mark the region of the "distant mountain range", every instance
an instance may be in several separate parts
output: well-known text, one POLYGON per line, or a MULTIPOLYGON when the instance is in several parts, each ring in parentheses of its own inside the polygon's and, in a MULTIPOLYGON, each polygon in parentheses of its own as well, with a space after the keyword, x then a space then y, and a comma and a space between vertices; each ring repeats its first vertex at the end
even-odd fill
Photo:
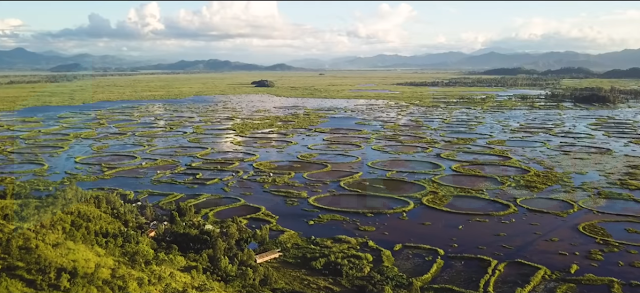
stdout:
POLYGON ((632 67, 640 67, 640 49, 626 49, 621 51, 599 54, 588 54, 569 51, 561 52, 529 53, 517 52, 502 48, 487 48, 468 54, 460 52, 450 52, 407 56, 382 54, 370 57, 357 57, 345 60, 330 59, 332 60, 310 59, 294 60, 286 63, 293 66, 320 69, 359 69, 392 68, 431 69, 448 70, 478 70, 494 68, 504 68, 523 67, 538 70, 558 69, 568 67, 582 67, 600 71, 615 69, 624 69, 632 67))
POLYGON ((45 70, 53 72, 105 71, 137 71, 141 70, 200 71, 302 71, 307 69, 294 67, 282 63, 268 66, 213 59, 189 61, 182 60, 174 63, 157 63, 157 61, 148 60, 144 61, 136 60, 132 60, 120 57, 108 55, 97 56, 88 54, 70 55, 53 51, 47 51, 38 53, 27 50, 23 48, 15 48, 15 49, 4 51, 0 50, 0 70, 45 70))
POLYGON ((207 60, 203 60, 187 61, 183 60, 173 63, 142 66, 131 68, 135 70, 155 70, 178 71, 186 70, 187 71, 303 71, 308 69, 294 67, 283 63, 266 66, 239 62, 235 62, 224 60, 211 59, 207 60))
POLYGON ((309 69, 394 69, 398 68, 417 69, 477 71, 498 68, 516 68, 520 67, 541 71, 572 67, 580 67, 598 71, 605 71, 613 69, 625 69, 633 67, 640 67, 640 49, 626 49, 621 51, 598 54, 588 54, 569 51, 561 52, 525 53, 503 48, 485 48, 468 54, 461 52, 448 52, 407 56, 382 54, 369 57, 348 56, 326 60, 310 58, 291 61, 268 66, 214 59, 189 61, 183 60, 173 63, 159 63, 153 60, 135 60, 128 58, 109 55, 93 55, 87 54, 69 55, 60 52, 48 51, 37 53, 20 48, 0 52, 0 70, 51 70, 58 71, 68 69, 73 71, 82 70, 108 71, 117 70, 131 71, 140 70, 247 71, 293 71, 309 69))
POLYGON ((29 51, 23 48, 16 48, 11 50, 0 50, 0 70, 34 70, 38 69, 45 70, 52 67, 65 64, 79 63, 84 67, 93 68, 128 67, 148 64, 152 61, 140 61, 127 59, 110 55, 101 55, 99 56, 87 54, 70 55, 68 56, 58 52, 50 51, 39 53, 29 51))

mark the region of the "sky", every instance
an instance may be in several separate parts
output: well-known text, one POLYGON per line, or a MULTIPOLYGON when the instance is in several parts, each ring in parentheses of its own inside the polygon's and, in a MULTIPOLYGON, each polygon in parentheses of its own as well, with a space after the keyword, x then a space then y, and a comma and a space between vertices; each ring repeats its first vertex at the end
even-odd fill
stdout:
POLYGON ((52 50, 67 54, 87 53, 98 55, 104 54, 152 59, 159 58, 192 60, 199 59, 226 59, 236 61, 270 64, 296 59, 313 58, 325 59, 346 56, 371 56, 379 54, 415 55, 451 51, 471 52, 483 48, 501 47, 521 51, 571 51, 594 53, 640 48, 640 1, 527 2, 523 1, 451 2, 428 1, 412 2, 348 1, 321 2, 267 1, 188 1, 144 2, 130 1, 42 2, 32 1, 22 2, 0 1, 0 50, 22 47, 37 52, 52 50))

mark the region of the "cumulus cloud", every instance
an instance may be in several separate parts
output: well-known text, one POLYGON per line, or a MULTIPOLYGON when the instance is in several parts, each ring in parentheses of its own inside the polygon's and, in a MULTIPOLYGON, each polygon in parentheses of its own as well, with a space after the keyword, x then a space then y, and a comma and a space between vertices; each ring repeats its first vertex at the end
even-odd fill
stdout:
POLYGON ((5 19, 0 19, 0 39, 5 38, 15 37, 19 36, 17 31, 24 26, 24 24, 20 19, 12 18, 9 18, 5 19))
POLYGON ((376 42, 381 42, 395 44, 400 43, 405 40, 408 35, 403 26, 406 23, 412 19, 417 13, 411 6, 405 3, 401 3, 394 9, 389 5, 385 3, 379 5, 376 15, 372 17, 364 17, 357 14, 357 20, 353 27, 349 30, 347 34, 352 37, 359 38, 376 42))
POLYGON ((622 48, 640 48, 640 35, 636 32, 640 25, 640 10, 620 10, 600 15, 588 15, 582 14, 576 17, 559 20, 544 18, 516 19, 515 28, 511 34, 488 42, 488 46, 498 46, 524 50, 567 50, 590 51, 601 51, 618 50, 622 48))
POLYGON ((160 9, 156 1, 147 4, 143 4, 136 8, 131 8, 128 13, 126 20, 118 21, 113 27, 110 20, 105 18, 98 14, 92 12, 88 17, 88 24, 74 28, 68 28, 53 32, 38 33, 33 36, 37 38, 62 39, 122 39, 126 40, 137 39, 142 39, 151 37, 156 33, 164 30, 164 25, 161 21, 160 14, 160 9))
POLYGON ((0 49, 11 49, 22 44, 20 39, 22 35, 21 36, 21 31, 25 26, 24 22, 19 19, 13 18, 8 18, 6 19, 0 19, 0 49))
POLYGON ((222 56, 237 56, 244 61, 242 54, 265 56, 278 55, 288 57, 307 55, 373 55, 383 53, 411 55, 429 52, 456 51, 471 51, 486 47, 500 46, 520 50, 568 50, 585 51, 592 50, 607 51, 640 47, 640 37, 635 28, 640 27, 640 10, 613 11, 599 15, 578 14, 574 17, 564 19, 532 18, 516 19, 510 24, 505 20, 504 31, 478 31, 462 25, 466 22, 449 18, 446 23, 434 23, 433 18, 423 15, 418 20, 418 13, 411 5, 404 3, 380 4, 375 12, 369 15, 355 14, 354 18, 337 27, 318 27, 292 22, 282 14, 277 1, 212 1, 196 10, 163 11, 161 2, 148 2, 124 11, 121 19, 108 19, 95 12, 88 15, 86 24, 77 27, 45 32, 30 32, 24 29, 26 25, 18 19, 0 19, 0 46, 8 47, 20 45, 29 48, 60 50, 69 53, 83 53, 106 54, 125 51, 129 54, 147 54, 152 53, 186 56, 190 59, 199 58, 214 58, 222 56), (450 22, 461 24, 441 29, 450 22))

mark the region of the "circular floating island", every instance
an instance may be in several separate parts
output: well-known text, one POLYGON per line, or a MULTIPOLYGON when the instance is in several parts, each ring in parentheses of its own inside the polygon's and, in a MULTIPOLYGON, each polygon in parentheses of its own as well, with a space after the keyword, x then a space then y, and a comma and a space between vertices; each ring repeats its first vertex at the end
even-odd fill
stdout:
POLYGON ((522 127, 518 127, 511 130, 517 132, 534 133, 547 133, 551 132, 553 128, 543 127, 533 127, 526 126, 522 127))
POLYGON ((244 162, 253 161, 259 158, 259 155, 254 153, 238 151, 215 151, 217 152, 212 152, 204 154, 197 155, 197 157, 204 160, 221 161, 233 161, 244 162))
POLYGON ((44 154, 59 153, 67 150, 68 148, 67 146, 57 145, 36 145, 32 146, 26 146, 11 148, 6 151, 19 154, 44 154))
POLYGON ((214 219, 221 220, 229 219, 235 217, 243 218, 256 215, 264 211, 264 207, 255 205, 247 204, 240 204, 242 205, 230 206, 212 211, 209 213, 210 217, 214 219))
POLYGON ((436 147, 440 149, 448 150, 461 151, 475 151, 480 152, 491 151, 495 149, 494 147, 482 145, 466 144, 442 143, 444 144, 437 145, 436 147))
POLYGON ((369 137, 363 136, 358 136, 335 135, 331 136, 326 136, 323 140, 331 142, 342 143, 366 143, 371 141, 373 140, 369 137))
POLYGON ((586 198, 578 201, 578 205, 583 208, 602 213, 625 216, 633 216, 640 217, 640 200, 635 198, 599 198, 596 197, 592 198, 586 198))
POLYGON ((305 153, 297 156, 298 159, 305 161, 320 163, 334 164, 345 163, 352 163, 360 161, 361 159, 360 157, 353 155, 333 153, 305 153))
POLYGON ((564 217, 577 211, 580 208, 573 202, 568 200, 557 198, 541 197, 537 197, 526 197, 518 198, 516 201, 519 205, 529 210, 546 213, 552 214, 564 217))
POLYGON ((417 135, 399 134, 378 134, 371 137, 378 140, 392 141, 402 143, 431 143, 436 141, 431 138, 424 136, 417 135))
POLYGON ((236 131, 231 129, 208 129, 204 130, 199 130, 195 132, 202 135, 221 136, 226 136, 236 134, 236 131))
POLYGON ((386 160, 378 160, 367 163, 367 165, 373 168, 389 171, 405 172, 410 173, 436 173, 444 170, 445 168, 442 164, 435 162, 423 160, 416 160, 394 159, 390 159, 386 160))
POLYGON ((46 170, 48 167, 47 163, 36 161, 24 161, 20 162, 0 163, 0 174, 6 173, 10 174, 33 173, 46 170))
POLYGON ((33 134, 31 133, 20 136, 20 138, 26 139, 29 140, 36 140, 45 141, 61 139, 73 139, 73 135, 66 133, 58 133, 52 132, 48 133, 44 132, 45 133, 37 133, 33 134))
POLYGON ((223 161, 201 161, 203 162, 198 162, 187 164, 193 169, 213 170, 224 169, 229 169, 237 167, 239 164, 239 162, 223 161))
POLYGON ((463 164, 458 164, 451 167, 453 170, 461 173, 472 174, 488 175, 495 176, 516 176, 527 175, 533 172, 534 170, 528 167, 520 166, 514 166, 497 163, 484 163, 480 164, 468 163, 463 164))
POLYGON ((285 148, 289 146, 297 144, 297 142, 289 140, 276 139, 272 140, 260 139, 249 139, 245 140, 236 140, 232 141, 232 143, 239 146, 259 148, 275 148, 280 149, 285 148))
POLYGON ((594 135, 590 133, 580 132, 576 132, 560 131, 558 132, 551 132, 550 134, 554 136, 566 138, 579 139, 590 139, 595 138, 595 135, 594 135))
POLYGON ((551 146, 550 149, 563 152, 578 153, 583 153, 604 154, 612 154, 614 151, 611 149, 603 147, 583 145, 571 144, 561 144, 559 145, 551 146))
POLYGON ((351 171, 347 170, 330 170, 326 171, 322 171, 308 172, 303 174, 303 177, 309 180, 318 181, 328 181, 326 182, 335 181, 339 181, 357 178, 362 175, 362 172, 351 171))
POLYGON ((152 138, 167 138, 180 137, 185 135, 189 133, 190 132, 173 130, 168 131, 160 130, 152 130, 150 131, 139 132, 135 134, 135 135, 139 137, 152 138))
POLYGON ((314 131, 323 133, 332 134, 350 135, 363 134, 367 133, 368 131, 364 129, 350 128, 314 128, 314 131))
POLYGON ((98 154, 94 155, 86 156, 76 158, 74 162, 82 164, 99 165, 125 165, 133 163, 142 159, 139 156, 131 154, 98 154))
POLYGON ((239 135, 242 137, 258 139, 268 138, 275 139, 292 137, 294 135, 293 134, 281 132, 255 132, 257 133, 252 133, 245 135, 239 135))
POLYGON ((234 139, 230 137, 220 136, 199 136, 197 137, 193 137, 187 138, 187 141, 193 143, 210 144, 223 143, 230 142, 234 139))
POLYGON ((346 180, 340 182, 341 186, 346 189, 352 191, 380 195, 409 196, 414 196, 419 195, 427 191, 427 186, 421 183, 393 178, 360 178, 356 179, 346 180))
POLYGON ((121 139, 129 137, 132 133, 124 132, 107 132, 103 133, 88 133, 81 136, 83 138, 95 140, 100 141, 121 139))
POLYGON ((94 145, 91 147, 94 151, 103 152, 109 152, 109 153, 113 152, 117 153, 124 152, 138 152, 147 149, 148 147, 147 145, 141 144, 127 143, 129 144, 118 144, 98 145, 94 145))
POLYGON ((498 178, 494 176, 483 175, 469 174, 444 174, 433 177, 432 180, 440 184, 452 187, 465 189, 478 190, 484 190, 499 189, 505 186, 507 184, 498 178))
POLYGON ((458 195, 445 195, 440 194, 436 195, 428 196, 422 199, 423 204, 441 210, 454 213, 477 215, 486 215, 501 216, 517 212, 519 210, 512 203, 499 199, 476 195, 466 195, 462 194, 458 195))
POLYGON ((252 165, 258 169, 267 171, 290 172, 311 172, 326 171, 330 170, 330 166, 325 163, 302 161, 267 161, 257 162, 252 165))
POLYGON ((325 209, 344 212, 363 213, 396 213, 408 211, 414 207, 414 203, 410 200, 395 196, 387 196, 369 193, 330 193, 315 196, 308 199, 309 203, 314 206, 325 209))
POLYGON ((582 223, 577 227, 581 232, 588 236, 602 240, 606 240, 617 243, 636 246, 640 246, 640 220, 622 219, 601 219, 582 223))
POLYGON ((529 148, 545 147, 549 145, 546 142, 530 140, 509 139, 507 140, 496 140, 488 141, 487 144, 501 146, 506 147, 529 148))
POLYGON ((470 132, 456 131, 452 131, 450 132, 446 132, 441 134, 445 137, 452 138, 457 138, 480 139, 484 139, 493 137, 493 135, 489 134, 470 132))
POLYGON ((482 152, 464 151, 459 151, 457 152, 448 152, 440 154, 441 157, 447 159, 457 161, 473 163, 485 163, 506 162, 514 159, 513 157, 506 155, 501 155, 482 152))
POLYGON ((364 146, 360 144, 352 143, 321 143, 317 144, 312 144, 307 147, 312 150, 329 151, 351 151, 360 150, 364 148, 364 146))
POLYGON ((616 138, 629 139, 640 139, 640 133, 619 133, 607 132, 609 133, 605 133, 605 136, 616 138))
POLYGON ((165 146, 163 147, 157 147, 149 149, 145 152, 154 155, 170 155, 183 156, 198 155, 212 151, 211 148, 199 146, 165 146))
POLYGON ((227 196, 228 197, 221 197, 218 196, 214 197, 207 197, 203 199, 194 200, 191 204, 194 208, 196 212, 203 210, 208 210, 225 206, 240 205, 238 204, 244 203, 244 200, 240 198, 227 196))
POLYGON ((39 140, 25 140, 24 142, 25 144, 36 145, 61 145, 70 144, 75 140, 72 138, 68 139, 59 139, 39 140))
POLYGON ((392 154, 413 154, 421 152, 430 152, 433 150, 428 147, 416 145, 398 144, 390 144, 386 145, 376 145, 372 146, 372 149, 392 154))

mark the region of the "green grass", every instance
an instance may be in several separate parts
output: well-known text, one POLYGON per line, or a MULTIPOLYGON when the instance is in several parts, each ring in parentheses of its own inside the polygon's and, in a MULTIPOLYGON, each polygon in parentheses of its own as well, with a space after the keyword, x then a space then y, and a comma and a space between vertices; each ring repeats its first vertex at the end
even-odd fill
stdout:
MULTIPOLYGON (((476 91, 503 91, 499 88, 457 87, 430 89, 426 87, 396 86, 392 85, 401 82, 438 80, 459 77, 462 73, 448 72, 373 71, 329 71, 320 76, 317 72, 251 72, 137 75, 98 77, 70 82, 0 85, 0 111, 14 110, 34 106, 69 105, 92 103, 101 101, 175 99, 201 95, 271 94, 276 96, 308 98, 381 99, 403 101, 425 101, 432 97, 461 96, 476 91), (259 79, 273 80, 276 84, 276 88, 255 88, 249 82, 259 79), (384 89, 401 93, 384 93, 352 92, 351 89, 384 89), (362 84, 376 84, 370 87, 357 87, 362 84)), ((614 80, 584 79, 563 81, 564 86, 609 86, 630 87, 640 85, 639 80, 614 80)), ((0 79, 33 79, 38 77, 24 75, 24 77, 14 76, 0 76, 0 79)))
POLYGON ((640 87, 640 80, 636 79, 566 79, 561 82, 561 84, 566 87, 611 87, 611 86, 623 88, 640 87))
POLYGON ((91 103, 103 101, 166 99, 183 98, 199 95, 269 94, 288 97, 370 99, 415 100, 435 95, 463 93, 470 91, 485 91, 497 89, 471 88, 452 88, 430 89, 423 87, 392 86, 392 84, 405 81, 442 79, 456 76, 452 73, 421 73, 378 71, 338 71, 328 72, 321 76, 314 72, 250 72, 156 75, 141 75, 106 77, 71 82, 4 85, 0 86, 0 110, 13 110, 33 106, 68 105, 91 103), (385 93, 351 92, 350 89, 357 89, 359 84, 377 84, 373 87, 359 87, 363 89, 385 89, 401 92, 397 94, 385 93), (250 85, 251 80, 266 79, 273 80, 276 84, 276 88, 257 88, 250 85))

